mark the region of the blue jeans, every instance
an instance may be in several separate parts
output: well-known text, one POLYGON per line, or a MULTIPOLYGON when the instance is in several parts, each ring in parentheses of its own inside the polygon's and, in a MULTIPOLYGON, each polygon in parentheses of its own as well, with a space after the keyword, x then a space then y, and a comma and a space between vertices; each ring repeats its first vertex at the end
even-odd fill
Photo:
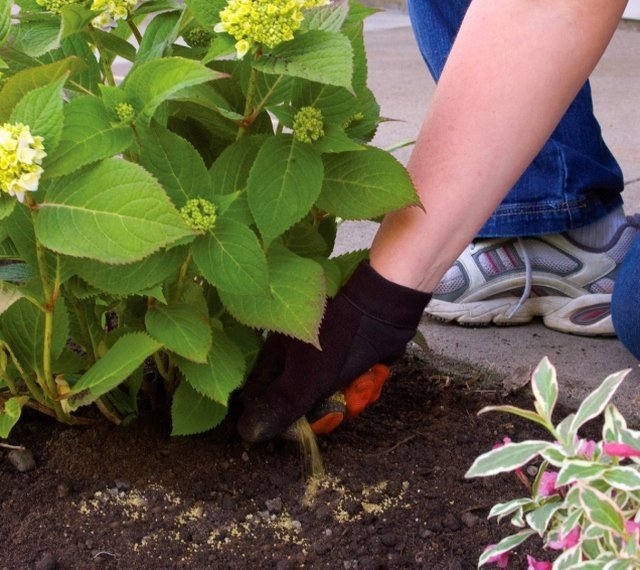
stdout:
POLYGON ((639 291, 640 285, 640 236, 638 236, 627 254, 617 276, 612 301, 612 316, 614 327, 619 339, 634 356, 640 360, 640 295, 639 291))
MULTIPOLYGON (((622 204, 623 176, 618 164, 602 139, 600 127, 593 113, 590 87, 588 82, 581 90, 547 143, 479 233, 478 237, 506 237, 527 236, 562 232, 592 223, 622 204)), ((434 79, 438 80, 455 37, 471 0, 408 0, 408 6, 414 32, 421 52, 434 79)))

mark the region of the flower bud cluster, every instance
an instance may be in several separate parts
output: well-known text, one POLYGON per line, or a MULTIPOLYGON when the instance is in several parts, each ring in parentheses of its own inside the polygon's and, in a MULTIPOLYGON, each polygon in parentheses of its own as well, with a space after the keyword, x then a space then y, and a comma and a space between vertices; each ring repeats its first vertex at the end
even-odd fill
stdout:
POLYGON ((187 203, 181 208, 180 213, 186 224, 192 229, 199 232, 204 232, 214 227, 216 219, 216 209, 214 203, 202 198, 195 198, 187 201, 187 203))
POLYGON ((120 121, 125 122, 129 122, 133 119, 134 113, 134 107, 130 103, 124 102, 120 102, 115 107, 115 111, 120 121))
POLYGON ((293 124, 293 134, 296 140, 306 143, 311 143, 316 141, 324 135, 324 131, 323 116, 321 111, 315 107, 307 106, 300 109, 294 117, 293 124))
POLYGON ((221 22, 213 29, 217 32, 226 32, 237 40, 235 46, 238 57, 242 58, 256 43, 272 48, 283 42, 293 39, 294 33, 299 27, 304 17, 302 10, 326 4, 328 0, 228 0, 226 7, 220 13, 221 22))
POLYGON ((107 32, 118 25, 118 20, 124 20, 128 17, 137 4, 138 0, 93 0, 91 6, 91 10, 101 12, 98 16, 94 17, 91 22, 93 26, 107 32))
POLYGON ((202 26, 197 26, 192 28, 187 32, 183 36, 186 43, 190 46, 196 48, 207 48, 210 46, 213 35, 211 31, 202 26))
POLYGON ((63 7, 70 4, 74 3, 78 0, 36 0, 36 3, 44 8, 47 12, 60 13, 63 7))
POLYGON ((29 127, 19 123, 17 124, 4 123, 0 128, 0 191, 16 197, 20 202, 24 201, 25 192, 33 192, 37 190, 40 178, 43 171, 41 164, 43 159, 46 155, 43 145, 43 138, 39 136, 32 136, 29 127))

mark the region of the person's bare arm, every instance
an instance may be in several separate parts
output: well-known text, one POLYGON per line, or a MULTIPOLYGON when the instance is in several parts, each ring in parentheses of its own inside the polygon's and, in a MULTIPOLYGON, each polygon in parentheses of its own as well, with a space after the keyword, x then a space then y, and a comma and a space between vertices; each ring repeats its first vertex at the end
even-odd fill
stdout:
POLYGON ((463 23, 437 88, 408 167, 426 211, 410 208, 390 214, 384 221, 371 249, 371 265, 382 275, 393 282, 431 292, 448 268, 475 235, 539 151, 594 68, 612 37, 626 4, 626 0, 474 0, 463 23))

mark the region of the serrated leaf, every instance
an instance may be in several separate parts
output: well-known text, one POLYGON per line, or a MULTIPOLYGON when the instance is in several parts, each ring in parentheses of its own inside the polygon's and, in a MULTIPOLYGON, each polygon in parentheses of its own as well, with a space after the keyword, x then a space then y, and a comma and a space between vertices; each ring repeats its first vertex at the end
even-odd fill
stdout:
POLYGON ((54 16, 54 18, 38 21, 32 21, 27 24, 23 24, 17 27, 15 39, 13 45, 18 49, 25 54, 35 58, 41 56, 50 51, 59 47, 61 38, 61 29, 60 20, 54 16))
POLYGON ((3 408, 0 414, 0 438, 8 438, 11 430, 18 421, 21 415, 22 408, 30 398, 24 396, 19 397, 13 397, 4 402, 3 408))
POLYGON ((187 0, 186 3, 192 12, 195 19, 202 25, 206 27, 212 27, 220 21, 219 12, 227 5, 227 0, 187 0))
POLYGON ((91 403, 104 394, 121 383, 141 365, 150 356, 162 347, 162 345, 144 333, 132 333, 120 337, 104 356, 97 361, 73 386, 68 398, 68 402, 72 411, 91 403))
POLYGON ((27 68, 16 73, 7 79, 0 92, 0 121, 6 121, 16 103, 27 94, 33 90, 55 81, 64 76, 69 70, 72 74, 83 66, 82 61, 76 57, 70 57, 50 64, 27 68))
POLYGON ((322 30, 332 32, 338 32, 345 20, 349 12, 349 7, 346 1, 332 2, 330 5, 318 7, 305 11, 305 17, 301 24, 301 29, 306 30, 322 30))
POLYGON ((145 62, 160 58, 162 57, 177 38, 180 30, 180 23, 183 10, 176 10, 176 11, 160 13, 153 18, 149 23, 146 28, 135 60, 134 69, 138 66, 145 62))
POLYGON ((127 77, 125 85, 125 90, 129 96, 138 100, 143 106, 143 111, 148 117, 152 116, 159 105, 173 94, 188 86, 204 83, 224 76, 224 74, 211 70, 199 62, 177 57, 172 57, 148 61, 131 71, 127 77))
POLYGON ((588 519, 594 524, 604 529, 620 535, 625 535, 625 521, 623 513, 613 500, 603 493, 591 487, 583 486, 579 486, 579 492, 580 502, 588 519))
POLYGON ((533 393, 537 404, 537 408, 539 412, 544 418, 550 422, 553 411, 558 395, 558 387, 556 370, 546 356, 538 365, 533 373, 531 383, 533 393))
POLYGON ((161 343, 169 350, 184 358, 197 363, 205 363, 212 344, 212 335, 208 320, 208 315, 199 311, 193 305, 182 303, 177 303, 166 305, 156 303, 150 307, 145 316, 145 326, 150 335, 161 343))
POLYGON ((318 30, 314 30, 297 36, 292 40, 279 45, 270 52, 255 60, 252 66, 265 73, 297 77, 320 83, 352 89, 353 59, 353 51, 351 43, 347 37, 339 33, 334 33, 318 30))
POLYGON ((15 123, 21 123, 29 126, 32 134, 43 137, 43 144, 47 152, 51 153, 59 143, 63 126, 63 108, 62 89, 66 80, 66 75, 49 85, 35 89, 23 97, 14 108, 9 121, 15 123))
POLYGON ((339 87, 306 81, 298 80, 294 86, 292 97, 292 105, 298 109, 305 106, 310 106, 319 109, 322 113, 325 123, 341 125, 350 119, 356 111, 356 97, 346 89, 339 87))
POLYGON ((11 12, 12 2, 9 0, 0 0, 0 46, 4 43, 8 36, 10 31, 11 25, 11 12))
MULTIPOLYGON (((10 216, 14 209, 17 202, 14 198, 7 195, 2 195, 4 196, 0 196, 0 221, 10 216)), ((0 242, 3 238, 0 238, 0 242)))
POLYGON ((324 308, 325 286, 324 272, 318 264, 310 260, 293 255, 284 248, 272 247, 268 255, 270 283, 268 292, 261 295, 240 295, 221 291, 220 296, 223 303, 234 317, 240 322, 255 328, 263 328, 289 335, 318 346, 318 330, 324 308))
POLYGON ((369 147, 362 151, 323 155, 325 170, 324 182, 320 196, 316 203, 319 208, 344 219, 360 220, 379 216, 393 210, 412 205, 419 205, 420 201, 405 169, 395 158, 380 149, 369 147))
POLYGON ((369 255, 369 249, 362 249, 360 250, 355 250, 332 258, 332 260, 339 268, 341 272, 342 280, 343 285, 348 280, 359 264, 368 259, 369 255))
POLYGON ((179 208, 185 205, 190 198, 202 197, 212 200, 212 191, 209 173, 201 156, 191 144, 181 137, 158 124, 153 124, 143 142, 140 157, 140 163, 150 172, 156 176, 175 205, 179 208))
POLYGON ((14 285, 4 282, 0 281, 0 316, 15 303, 23 297, 23 295, 19 289, 14 285))
POLYGON ((71 256, 86 257, 107 263, 126 263, 140 260, 168 244, 192 233, 183 221, 156 180, 140 166, 118 159, 108 159, 72 175, 58 179, 49 189, 36 218, 36 235, 47 248, 71 256))
POLYGON ((183 248, 173 248, 167 251, 160 251, 138 262, 124 265, 111 265, 88 259, 70 259, 70 270, 77 274, 92 287, 115 296, 124 296, 138 294, 160 283, 178 271, 180 264, 185 260, 185 253, 183 248))
POLYGON ((294 225, 283 237, 283 242, 286 247, 295 254, 307 257, 320 256, 328 254, 328 245, 315 226, 305 219, 294 225))
POLYGON ((211 429, 221 423, 227 412, 227 408, 195 391, 187 382, 181 382, 173 397, 172 408, 172 436, 197 434, 211 429))
POLYGON ((581 404, 572 422, 572 429, 573 433, 577 433, 578 429, 588 421, 596 417, 601 414, 630 370, 624 370, 619 372, 609 375, 600 385, 597 389, 590 393, 581 404))
POLYGON ((100 30, 94 29, 92 32, 92 36, 101 50, 106 50, 115 55, 117 55, 130 62, 134 62, 136 55, 136 51, 134 47, 124 39, 117 36, 111 33, 104 32, 100 30))
POLYGON ((212 331, 212 345, 205 364, 196 364, 183 359, 178 359, 178 365, 188 383, 197 391, 222 405, 227 406, 230 394, 243 383, 245 371, 245 358, 240 350, 225 332, 214 327, 212 331))
POLYGON ((197 239, 193 246, 193 259, 198 268, 207 281, 221 290, 242 295, 250 295, 266 291, 269 283, 269 275, 266 258, 255 233, 245 226, 233 220, 222 218, 217 221, 213 229, 197 239))
POLYGON ((60 11, 62 22, 61 39, 87 30, 90 22, 95 15, 95 12, 92 12, 82 5, 74 3, 70 4, 64 5, 60 11))
POLYGON ((322 161, 309 145, 297 141, 290 135, 270 137, 261 147, 251 169, 247 184, 248 201, 255 221, 265 242, 270 243, 272 239, 280 235, 307 214, 319 195, 322 187, 323 169, 322 161))
POLYGON ((495 475, 499 473, 511 471, 527 463, 535 457, 542 451, 552 445, 548 442, 534 440, 531 440, 519 443, 509 443, 488 452, 478 457, 473 463, 465 475, 466 478, 495 475))
POLYGON ((523 543, 526 539, 536 533, 532 530, 526 530, 507 537, 503 539, 497 544, 490 548, 484 551, 479 560, 478 565, 481 566, 487 563, 488 560, 493 557, 508 552, 523 543))
POLYGON ((366 148, 351 139, 342 128, 335 125, 328 125, 325 129, 325 134, 313 146, 316 151, 322 153, 338 153, 363 150, 366 148))
POLYGON ((246 186, 250 171, 256 157, 262 145, 268 138, 264 136, 246 136, 226 148, 213 164, 210 170, 211 180, 215 195, 225 195, 244 190, 246 186))
POLYGON ((73 172, 84 166, 118 154, 125 150, 133 141, 133 135, 129 125, 114 124, 102 102, 98 97, 82 96, 76 98, 64 107, 64 125, 59 146, 46 159, 43 166, 47 177, 59 177, 73 172))
MULTIPOLYGON (((18 360, 25 366, 43 375, 43 343, 45 331, 45 312, 24 298, 14 303, 3 313, 0 322, 0 330, 4 339, 11 347, 18 360)), ((67 341, 69 334, 69 322, 64 300, 61 298, 57 301, 53 317, 53 324, 51 354, 52 359, 56 359, 62 351, 67 341)))

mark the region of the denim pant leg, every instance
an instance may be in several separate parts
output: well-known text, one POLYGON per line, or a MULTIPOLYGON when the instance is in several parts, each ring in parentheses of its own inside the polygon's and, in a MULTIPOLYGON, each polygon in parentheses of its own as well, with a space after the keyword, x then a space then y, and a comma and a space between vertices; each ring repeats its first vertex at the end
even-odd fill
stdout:
POLYGON ((621 341, 632 354, 640 360, 640 236, 638 236, 627 254, 617 275, 612 300, 612 319, 616 333, 621 341))
MULTIPOLYGON (((594 222, 622 204, 621 193, 624 185, 620 167, 602 139, 600 127, 593 113, 590 85, 586 83, 581 90, 547 143, 479 233, 478 237, 509 237, 562 232, 594 222)), ((408 6, 414 32, 422 55, 434 79, 438 80, 451 47, 471 0, 408 0, 408 6)))

